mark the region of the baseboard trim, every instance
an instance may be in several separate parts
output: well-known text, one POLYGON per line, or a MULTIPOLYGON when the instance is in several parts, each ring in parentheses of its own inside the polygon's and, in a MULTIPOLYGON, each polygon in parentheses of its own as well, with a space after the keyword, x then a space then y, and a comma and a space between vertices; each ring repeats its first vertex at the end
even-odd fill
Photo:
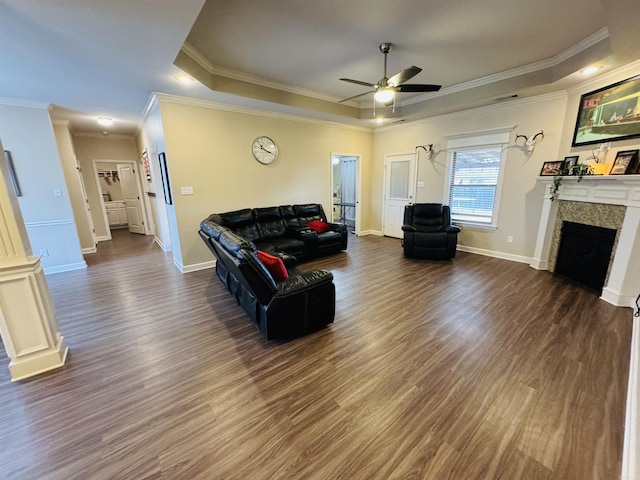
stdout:
POLYGON ((182 273, 187 273, 208 269, 215 268, 215 260, 204 262, 201 263, 188 265, 183 267, 181 270, 182 273))
POLYGON ((107 236, 97 236, 96 239, 97 242, 106 241, 112 240, 111 239, 111 237, 107 236))
POLYGON ((92 247, 86 248, 82 248, 81 252, 82 252, 83 255, 88 254, 92 254, 97 252, 97 248, 95 245, 92 247))
POLYGON ((154 242, 165 252, 170 252, 171 250, 171 248, 167 248, 160 239, 156 236, 154 236, 154 242))
POLYGON ((638 468, 637 453, 640 446, 639 438, 640 432, 640 419, 638 415, 640 395, 639 388, 640 366, 640 317, 633 317, 633 326, 630 359, 629 374, 625 422, 622 465, 621 480, 636 480, 640 478, 640 472, 638 468))
POLYGON ((61 265, 49 267, 43 267, 43 272, 44 270, 45 275, 65 272, 77 270, 86 269, 88 264, 84 261, 76 263, 61 265))
POLYGON ((374 230, 363 230, 358 233, 358 236, 374 235, 375 236, 383 236, 383 235, 382 231, 374 230))
POLYGON ((482 249, 474 247, 470 247, 462 245, 458 245, 456 250, 471 253, 496 258, 503 259, 520 263, 525 263, 530 264, 532 260, 530 257, 528 257, 501 252, 482 249))

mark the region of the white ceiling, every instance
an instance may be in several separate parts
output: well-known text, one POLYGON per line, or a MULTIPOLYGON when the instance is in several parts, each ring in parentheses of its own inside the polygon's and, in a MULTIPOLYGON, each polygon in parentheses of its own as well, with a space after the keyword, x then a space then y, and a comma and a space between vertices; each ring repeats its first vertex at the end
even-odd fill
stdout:
POLYGON ((96 116, 112 116, 116 122, 109 132, 133 134, 153 91, 372 126, 369 95, 350 105, 362 107, 362 118, 344 117, 330 108, 339 100, 368 90, 339 80, 342 76, 375 83, 383 76, 383 57, 377 48, 380 42, 393 42, 396 46, 389 56, 388 76, 414 64, 424 69, 408 83, 436 83, 444 86, 438 94, 399 94, 401 117, 412 119, 495 102, 516 93, 520 97, 561 89, 584 80, 574 72, 589 64, 603 65, 602 73, 640 58, 640 1, 631 0, 405 0, 155 0, 0 0, 0 98, 0 103, 11 103, 8 98, 53 104, 52 117, 69 121, 73 131, 102 131, 95 121, 96 116), (271 95, 263 95, 258 87, 249 96, 224 88, 213 91, 198 82, 186 87, 173 78, 181 71, 173 64, 182 48, 200 67, 190 72, 206 84, 210 74, 252 83, 326 102, 325 107, 294 106, 271 95))

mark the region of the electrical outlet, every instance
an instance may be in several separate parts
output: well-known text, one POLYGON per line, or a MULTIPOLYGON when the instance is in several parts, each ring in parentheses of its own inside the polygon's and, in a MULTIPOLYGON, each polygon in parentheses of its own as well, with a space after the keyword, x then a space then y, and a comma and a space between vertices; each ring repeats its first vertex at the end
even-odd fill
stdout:
POLYGON ((507 243, 509 244, 513 243, 513 236, 509 235, 508 237, 507 235, 507 243))
POLYGON ((181 194, 184 195, 192 195, 194 194, 192 186, 182 186, 181 189, 181 194))
POLYGON ((59 197, 61 197, 62 193, 60 188, 54 188, 53 190, 54 196, 59 197))
POLYGON ((42 257, 46 257, 49 256, 49 253, 47 249, 40 249, 40 254, 42 257))

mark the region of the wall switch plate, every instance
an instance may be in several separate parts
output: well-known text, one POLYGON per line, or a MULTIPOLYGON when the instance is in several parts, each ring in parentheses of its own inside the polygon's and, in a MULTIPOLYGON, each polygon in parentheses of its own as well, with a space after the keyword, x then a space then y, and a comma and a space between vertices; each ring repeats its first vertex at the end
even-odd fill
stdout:
POLYGON ((182 186, 181 189, 181 194, 184 195, 192 195, 194 194, 192 186, 182 186))
POLYGON ((46 257, 49 256, 49 253, 47 249, 40 249, 40 254, 42 257, 46 257))
POLYGON ((61 197, 62 193, 60 188, 54 188, 53 190, 54 196, 59 197, 61 197))
POLYGON ((425 186, 425 182, 423 181, 418 181, 417 183, 417 187, 420 188, 424 188, 425 186))
POLYGON ((513 236, 509 235, 508 237, 507 235, 507 243, 511 244, 512 242, 513 244, 513 236))

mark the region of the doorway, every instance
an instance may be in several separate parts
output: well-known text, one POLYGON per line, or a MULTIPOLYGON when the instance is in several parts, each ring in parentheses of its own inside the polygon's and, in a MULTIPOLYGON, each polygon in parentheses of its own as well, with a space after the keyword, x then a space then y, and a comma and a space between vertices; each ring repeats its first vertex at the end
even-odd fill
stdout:
POLYGON ((104 224, 108 235, 108 241, 112 238, 111 231, 117 229, 128 229, 130 233, 145 234, 145 230, 141 202, 141 197, 139 181, 134 162, 129 161, 93 160, 95 178, 98 191, 104 224))
POLYGON ((331 154, 331 182, 332 204, 331 221, 345 224, 350 232, 356 234, 360 233, 360 224, 359 220, 360 214, 359 186, 360 176, 360 157, 356 155, 331 154))
POLYGON ((402 239, 403 235, 402 229, 405 205, 413 203, 415 192, 415 153, 407 154, 389 155, 385 156, 385 175, 383 209, 383 235, 402 239))

